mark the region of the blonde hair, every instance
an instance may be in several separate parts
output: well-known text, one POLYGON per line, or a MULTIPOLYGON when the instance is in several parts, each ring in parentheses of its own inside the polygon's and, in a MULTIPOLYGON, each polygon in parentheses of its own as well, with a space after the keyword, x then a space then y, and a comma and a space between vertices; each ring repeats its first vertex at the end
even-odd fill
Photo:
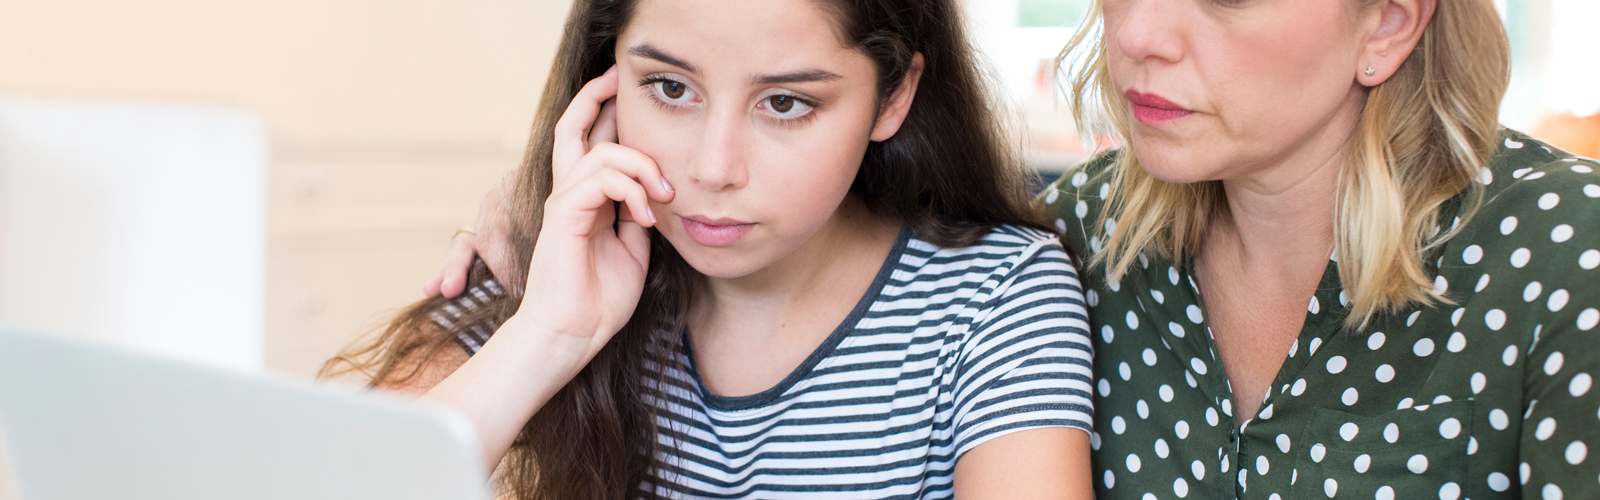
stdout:
MULTIPOLYGON (((1414 51, 1390 79, 1371 89, 1351 139, 1337 194, 1335 252, 1351 312, 1344 324, 1353 328, 1366 325, 1373 315, 1415 303, 1432 304, 1449 300, 1434 293, 1434 282, 1423 258, 1450 239, 1481 202, 1483 188, 1473 182, 1488 165, 1499 135, 1498 107, 1509 81, 1509 45, 1504 28, 1490 0, 1438 0, 1436 11, 1414 51), (1438 220, 1446 202, 1463 191, 1471 189, 1455 223, 1438 220)), ((1176 260, 1195 250, 1214 217, 1228 216, 1228 204, 1220 180, 1183 184, 1159 181, 1145 171, 1134 154, 1117 154, 1110 168, 1109 195, 1096 225, 1104 248, 1098 249, 1090 265, 1103 266, 1108 283, 1119 281, 1146 251, 1176 260)), ((1130 146, 1129 116, 1108 72, 1101 0, 1094 0, 1087 18, 1056 62, 1069 76, 1069 102, 1085 135, 1114 135, 1130 146)))

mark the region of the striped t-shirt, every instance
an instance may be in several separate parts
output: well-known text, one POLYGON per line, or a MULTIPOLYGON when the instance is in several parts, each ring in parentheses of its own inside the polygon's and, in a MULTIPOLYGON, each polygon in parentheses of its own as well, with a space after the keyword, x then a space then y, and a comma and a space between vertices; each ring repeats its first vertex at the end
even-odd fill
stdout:
MULTIPOLYGON (((1052 233, 1002 225, 968 248, 941 248, 903 232, 866 294, 848 316, 816 350, 777 386, 753 395, 733 397, 711 394, 699 380, 686 337, 677 365, 687 370, 668 369, 666 386, 652 398, 660 404, 660 469, 655 487, 665 497, 738 498, 950 498, 954 466, 962 454, 992 438, 1022 430, 1049 427, 1091 428, 1091 354, 1083 296, 1073 264, 1052 233)), ((463 334, 459 340, 470 355, 488 339, 484 330, 463 334)), ((446 325, 450 318, 441 314, 434 321, 446 325)))

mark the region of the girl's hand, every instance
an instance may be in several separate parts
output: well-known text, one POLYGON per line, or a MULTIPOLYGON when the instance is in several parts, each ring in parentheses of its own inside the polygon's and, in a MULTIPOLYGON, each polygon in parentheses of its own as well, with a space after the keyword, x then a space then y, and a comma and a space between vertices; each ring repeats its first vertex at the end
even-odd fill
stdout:
POLYGON ((615 143, 615 113, 606 103, 616 95, 618 80, 615 67, 602 76, 588 83, 576 96, 555 128, 552 195, 545 202, 544 222, 530 263, 522 305, 507 325, 527 325, 555 343, 575 349, 574 375, 630 318, 638 302, 649 263, 650 237, 647 229, 657 222, 649 202, 670 203, 674 194, 653 160, 641 153, 615 143))

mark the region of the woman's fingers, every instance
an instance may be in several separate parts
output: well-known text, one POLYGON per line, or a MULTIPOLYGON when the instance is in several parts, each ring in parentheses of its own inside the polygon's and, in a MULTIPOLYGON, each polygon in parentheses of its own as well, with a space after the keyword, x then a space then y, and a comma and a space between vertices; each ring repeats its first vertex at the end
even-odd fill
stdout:
POLYGON ((616 116, 616 98, 612 97, 603 103, 599 114, 588 136, 588 143, 591 148, 595 145, 603 143, 618 143, 616 116))
POLYGON ((474 234, 460 230, 451 240, 451 246, 448 252, 438 292, 449 298, 456 297, 464 291, 468 274, 475 254, 474 240, 476 239, 474 234))
POLYGON ((601 76, 587 83, 574 97, 554 128, 553 168, 556 180, 562 179, 569 168, 590 150, 589 138, 597 120, 600 116, 603 103, 616 95, 618 86, 617 68, 614 66, 601 76))
MULTIPOLYGON (((646 190, 638 181, 617 170, 606 168, 598 171, 581 181, 570 186, 561 193, 552 196, 547 203, 547 212, 567 214, 572 217, 566 220, 573 225, 564 229, 576 236, 589 236, 598 229, 609 230, 614 223, 631 221, 646 227, 654 225, 655 217, 649 205, 650 197, 646 190), (616 219, 608 220, 599 214, 619 201, 625 213, 619 213, 616 219)), ((553 230, 547 223, 544 231, 553 230)))
POLYGON ((602 169, 609 169, 617 171, 633 179, 647 190, 651 199, 663 203, 670 202, 674 196, 674 191, 670 183, 666 181, 659 168, 653 159, 636 150, 613 143, 600 143, 574 167, 571 175, 574 182, 585 178, 582 173, 602 169))

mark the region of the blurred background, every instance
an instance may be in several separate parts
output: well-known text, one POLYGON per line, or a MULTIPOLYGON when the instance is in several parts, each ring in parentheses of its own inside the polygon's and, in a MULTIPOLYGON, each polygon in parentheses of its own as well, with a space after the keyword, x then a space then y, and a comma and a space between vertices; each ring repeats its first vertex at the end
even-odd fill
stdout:
MULTIPOLYGON (((309 375, 342 346, 379 325, 396 309, 419 298, 421 285, 438 271, 451 232, 472 220, 481 195, 518 161, 570 1, 562 0, 7 0, 0 2, 0 323, 158 352, 237 369, 309 375)), ((1594 54, 1600 7, 1596 0, 1496 0, 1514 42, 1515 78, 1502 121, 1580 154, 1600 156, 1600 57, 1594 54)), ((1057 171, 1087 156, 1052 77, 1052 60, 1083 14, 1089 0, 967 0, 975 42, 989 58, 1033 167, 1057 171)))

